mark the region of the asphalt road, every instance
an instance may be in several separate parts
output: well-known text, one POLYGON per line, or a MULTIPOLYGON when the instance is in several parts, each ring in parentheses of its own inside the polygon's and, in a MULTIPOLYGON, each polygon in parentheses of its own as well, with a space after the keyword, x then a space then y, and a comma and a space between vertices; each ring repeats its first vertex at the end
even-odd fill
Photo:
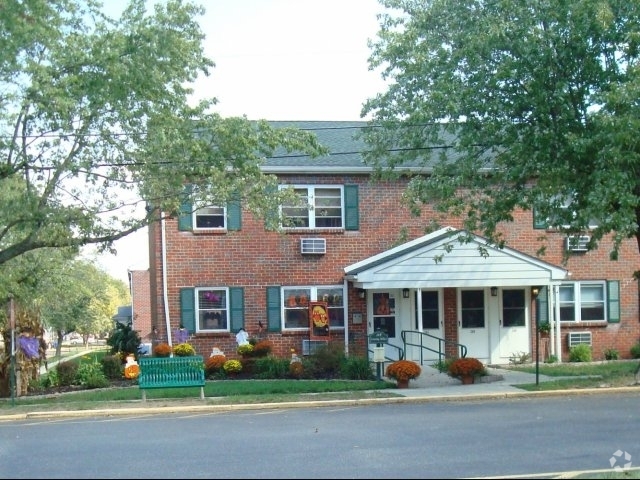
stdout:
POLYGON ((554 397, 536 397, 420 403, 298 408, 282 408, 173 414, 144 414, 108 417, 30 419, 0 423, 0 478, 391 478, 552 477, 566 471, 612 469, 611 458, 622 468, 627 463, 640 463, 640 444, 637 433, 640 422, 637 393, 554 397))

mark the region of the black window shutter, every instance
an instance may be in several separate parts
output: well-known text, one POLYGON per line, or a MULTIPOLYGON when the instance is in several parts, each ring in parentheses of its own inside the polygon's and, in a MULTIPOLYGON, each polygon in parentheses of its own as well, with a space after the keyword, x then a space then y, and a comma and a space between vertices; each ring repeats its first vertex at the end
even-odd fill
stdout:
POLYGON ((236 231, 241 229, 241 201, 234 198, 227 203, 227 229, 236 231))
POLYGON ((180 288, 180 311, 181 325, 192 335, 195 331, 196 324, 195 313, 195 289, 191 288, 180 288))
POLYGON ((620 323, 620 290, 619 281, 607 281, 608 310, 608 314, 607 318, 609 323, 620 323))
POLYGON ((345 230, 359 230, 359 206, 358 185, 344 185, 345 209, 345 230))
POLYGON ((280 286, 271 286, 266 288, 267 304, 267 330, 273 332, 281 331, 281 305, 280 286))
POLYGON ((193 207, 191 199, 192 185, 186 185, 182 197, 182 201, 180 207, 178 222, 178 229, 181 231, 191 231, 193 228, 192 213, 193 207))
POLYGON ((236 334, 241 328, 244 328, 244 289, 241 287, 229 287, 230 305, 230 330, 236 334))
POLYGON ((548 299, 547 286, 542 286, 535 300, 536 308, 536 320, 538 326, 549 323, 548 306, 548 299))

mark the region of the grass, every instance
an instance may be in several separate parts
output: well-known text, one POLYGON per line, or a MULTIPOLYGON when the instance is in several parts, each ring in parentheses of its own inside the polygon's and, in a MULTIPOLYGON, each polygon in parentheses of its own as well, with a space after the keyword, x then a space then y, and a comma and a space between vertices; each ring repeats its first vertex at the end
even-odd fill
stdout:
MULTIPOLYGON (((531 384, 518 385, 518 387, 529 391, 540 391, 585 388, 616 387, 628 386, 636 384, 635 376, 639 366, 638 360, 614 360, 605 362, 585 363, 539 364, 539 374, 551 377, 557 377, 556 380, 540 382, 537 386, 535 383, 531 384)), ((536 371, 535 365, 518 366, 505 367, 511 369, 531 373, 536 371)))

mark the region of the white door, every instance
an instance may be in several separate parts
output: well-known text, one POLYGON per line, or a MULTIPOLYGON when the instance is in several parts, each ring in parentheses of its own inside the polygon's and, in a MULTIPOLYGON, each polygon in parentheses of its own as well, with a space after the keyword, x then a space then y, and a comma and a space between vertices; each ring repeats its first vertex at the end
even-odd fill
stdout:
POLYGON ((393 359, 398 359, 403 346, 401 335, 401 329, 398 323, 398 313, 399 303, 396 290, 390 291, 374 291, 368 299, 371 303, 368 309, 371 313, 369 324, 369 334, 380 331, 385 333, 388 337, 388 342, 385 346, 385 357, 393 359))
POLYGON ((462 289, 458 291, 458 343, 466 346, 467 350, 467 357, 476 357, 484 363, 490 362, 489 333, 489 328, 487 320, 487 292, 483 289, 462 289))
POLYGON ((513 356, 519 357, 523 354, 531 354, 530 345, 529 310, 527 307, 527 300, 526 290, 522 288, 513 288, 501 290, 501 309, 499 313, 500 322, 498 343, 499 359, 492 359, 493 362, 502 364, 509 363, 509 359, 513 356))

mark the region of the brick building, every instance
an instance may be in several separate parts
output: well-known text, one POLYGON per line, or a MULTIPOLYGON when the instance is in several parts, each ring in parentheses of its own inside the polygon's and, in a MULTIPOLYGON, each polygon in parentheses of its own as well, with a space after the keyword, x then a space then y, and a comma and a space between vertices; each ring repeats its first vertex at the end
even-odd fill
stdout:
POLYGON ((609 261, 607 241, 594 251, 583 250, 584 238, 569 242, 563 234, 534 221, 531 211, 514 212, 514 220, 505 231, 508 248, 496 249, 479 236, 460 231, 461 220, 452 217, 445 228, 425 234, 425 227, 436 214, 426 206, 419 217, 412 217, 400 200, 408 180, 376 182, 359 154, 366 147, 352 137, 365 122, 272 122, 274 126, 294 126, 311 129, 332 153, 320 158, 290 155, 267 158, 263 171, 276 174, 282 185, 293 186, 301 197, 307 198, 310 208, 283 207, 284 213, 297 225, 281 233, 266 231, 263 220, 255 218, 238 203, 194 210, 185 204, 185 214, 150 226, 150 257, 151 327, 158 330, 158 338, 173 343, 181 325, 188 333, 188 340, 200 355, 208 356, 214 346, 230 357, 235 357, 236 334, 242 327, 251 335, 271 339, 275 355, 288 356, 292 348, 303 354, 326 342, 341 344, 349 354, 372 354, 368 336, 379 331, 388 339, 384 355, 397 359, 401 351, 407 358, 424 362, 464 353, 491 364, 507 364, 513 355, 529 354, 534 358, 538 344, 544 357, 553 354, 566 362, 570 345, 583 342, 592 345, 594 359, 602 359, 606 348, 616 348, 622 358, 630 358, 630 347, 639 340, 638 286, 632 277, 639 253, 633 240, 623 243, 618 262, 609 261), (551 338, 538 343, 535 325, 551 320, 551 338), (543 235, 546 256, 536 257, 543 235), (561 263, 565 249, 571 250, 567 264, 561 263))

